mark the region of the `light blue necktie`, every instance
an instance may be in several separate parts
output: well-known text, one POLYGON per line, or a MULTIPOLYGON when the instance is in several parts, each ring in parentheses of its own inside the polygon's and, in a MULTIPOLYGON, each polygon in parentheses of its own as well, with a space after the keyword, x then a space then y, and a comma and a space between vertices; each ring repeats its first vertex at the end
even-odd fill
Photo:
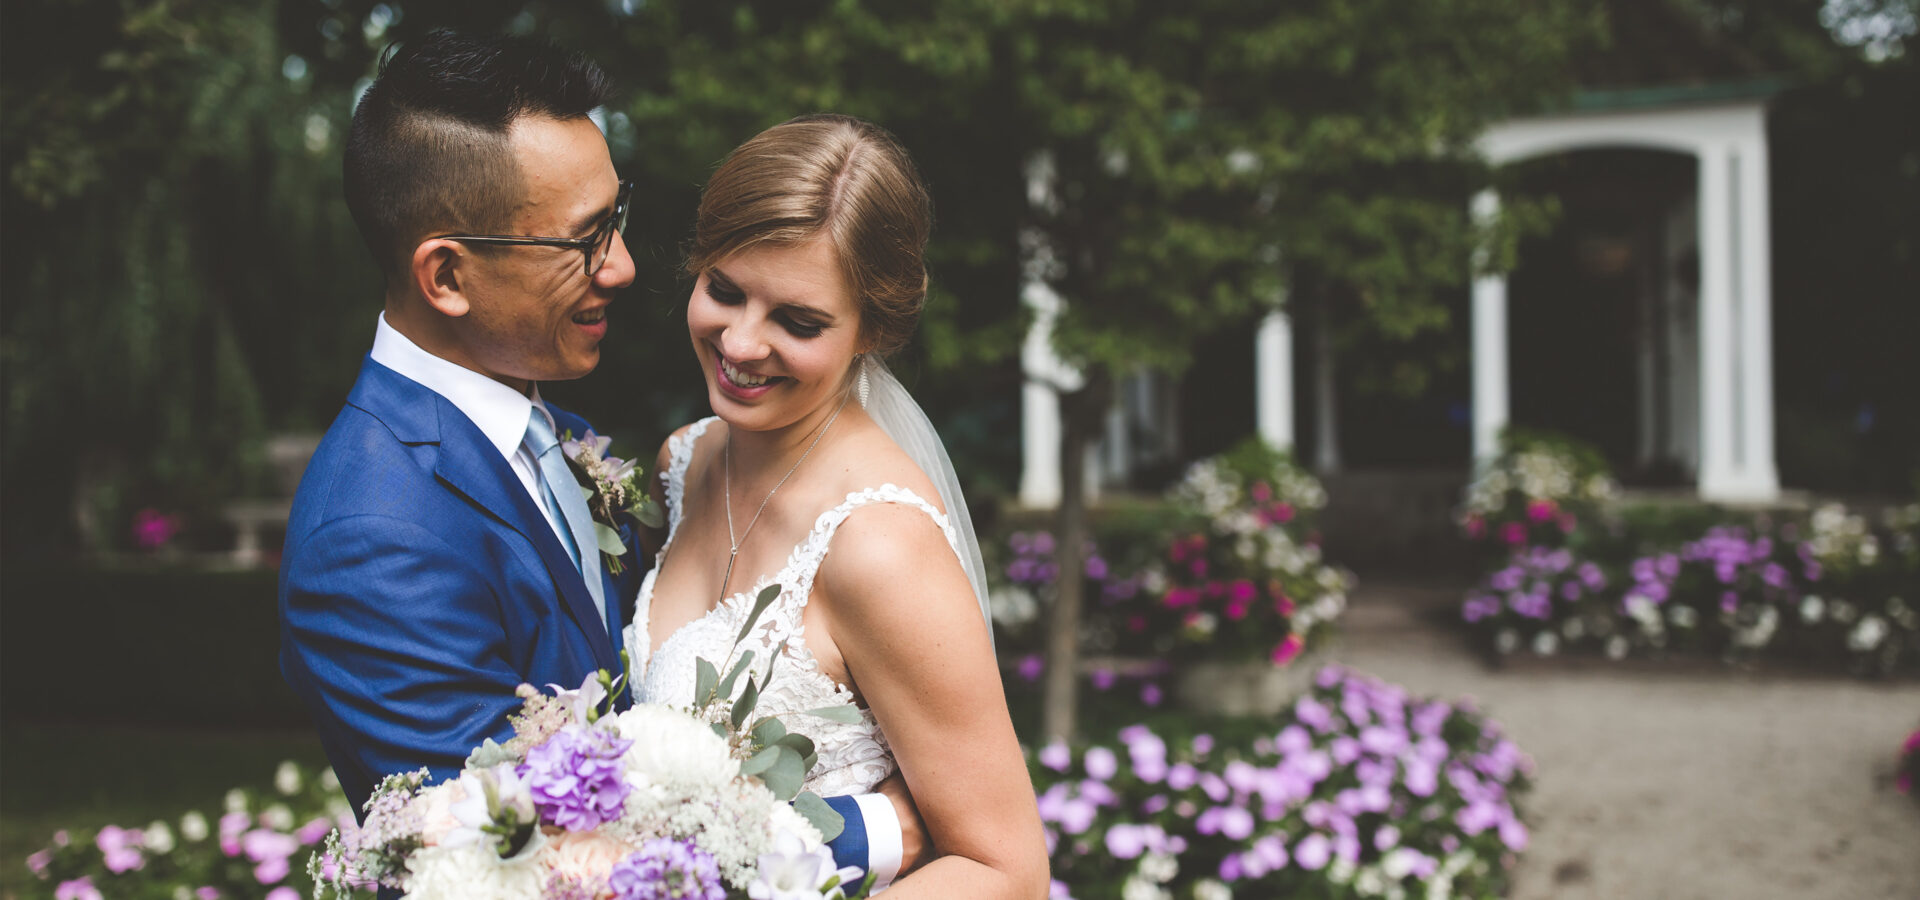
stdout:
POLYGON ((571 536, 560 534, 561 542, 580 571, 602 619, 603 628, 607 626, 601 561, 593 523, 581 489, 568 466, 546 411, 536 404, 531 411, 524 442, 533 453, 539 465, 547 508, 554 521, 564 523, 571 536))

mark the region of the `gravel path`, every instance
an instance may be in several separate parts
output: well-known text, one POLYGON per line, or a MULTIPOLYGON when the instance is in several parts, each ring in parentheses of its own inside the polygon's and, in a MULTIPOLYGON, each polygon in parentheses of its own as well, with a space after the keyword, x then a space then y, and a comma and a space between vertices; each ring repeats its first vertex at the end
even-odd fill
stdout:
POLYGON ((1419 694, 1474 697, 1537 762, 1535 785, 1526 807, 1535 835, 1516 877, 1515 900, 1542 898, 1920 898, 1920 807, 1892 790, 1891 771, 1900 742, 1920 723, 1920 683, 1881 684, 1841 678, 1755 674, 1709 664, 1543 660, 1493 671, 1423 612, 1457 603, 1457 591, 1408 585, 1368 585, 1364 581, 1343 624, 1344 638, 1319 656, 1404 685, 1419 694))

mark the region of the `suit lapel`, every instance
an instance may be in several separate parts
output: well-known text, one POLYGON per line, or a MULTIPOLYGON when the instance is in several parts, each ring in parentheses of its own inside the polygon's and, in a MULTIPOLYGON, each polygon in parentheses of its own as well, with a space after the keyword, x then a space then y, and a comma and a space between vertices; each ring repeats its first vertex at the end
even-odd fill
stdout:
POLYGON ((545 517, 504 458, 464 413, 442 396, 368 359, 349 402, 380 418, 403 443, 437 444, 436 478, 530 542, 562 596, 563 603, 590 644, 597 665, 617 674, 620 668, 612 640, 581 575, 545 517))

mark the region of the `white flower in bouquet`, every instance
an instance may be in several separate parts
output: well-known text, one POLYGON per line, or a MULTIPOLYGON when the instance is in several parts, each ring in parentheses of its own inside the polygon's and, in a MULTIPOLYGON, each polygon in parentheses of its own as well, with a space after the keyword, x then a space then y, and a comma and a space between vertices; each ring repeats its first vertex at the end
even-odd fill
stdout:
POLYGON ((622 757, 628 782, 638 791, 663 798, 674 795, 710 797, 731 783, 740 770, 726 739, 714 733, 707 724, 679 710, 658 704, 638 704, 611 717, 612 728, 619 736, 635 742, 622 757))
POLYGON ((516 900, 539 896, 548 873, 540 852, 545 849, 544 835, 536 828, 527 845, 512 857, 503 859, 495 850, 481 842, 455 846, 427 846, 410 855, 404 863, 409 874, 406 897, 410 900, 516 900))
POLYGON ((844 895, 841 886, 861 876, 860 870, 852 867, 836 870, 830 851, 819 845, 810 846, 796 834, 784 831, 775 836, 772 850, 759 856, 757 876, 748 886, 748 896, 754 900, 836 900, 844 895))

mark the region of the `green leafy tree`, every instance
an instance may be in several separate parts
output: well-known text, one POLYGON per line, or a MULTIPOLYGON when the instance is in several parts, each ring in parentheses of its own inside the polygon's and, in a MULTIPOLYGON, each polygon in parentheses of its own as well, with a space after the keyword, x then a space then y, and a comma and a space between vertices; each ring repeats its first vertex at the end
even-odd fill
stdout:
MULTIPOLYGON (((1452 0, 1411 5, 1386 2, 1282 4, 991 3, 1010 39, 1017 141, 1046 171, 1047 195, 1025 219, 1042 261, 1033 268, 1066 303, 1053 334, 1055 350, 1083 377, 1059 387, 1063 422, 1058 569, 1079 572, 1087 529, 1082 462, 1109 406, 1115 378, 1145 366, 1178 375, 1200 337, 1274 307, 1289 282, 1337 282, 1364 308, 1371 327, 1389 335, 1413 335, 1447 323, 1440 292, 1465 281, 1477 248, 1510 255, 1511 233, 1482 231, 1467 219, 1466 198, 1489 177, 1472 152, 1472 141, 1491 120, 1548 102, 1566 90, 1567 54, 1594 31, 1594 10, 1577 2, 1517 5, 1499 0, 1452 0)), ((1068 737, 1074 728, 1080 594, 1069 577, 1051 614, 1044 731, 1068 737)))

